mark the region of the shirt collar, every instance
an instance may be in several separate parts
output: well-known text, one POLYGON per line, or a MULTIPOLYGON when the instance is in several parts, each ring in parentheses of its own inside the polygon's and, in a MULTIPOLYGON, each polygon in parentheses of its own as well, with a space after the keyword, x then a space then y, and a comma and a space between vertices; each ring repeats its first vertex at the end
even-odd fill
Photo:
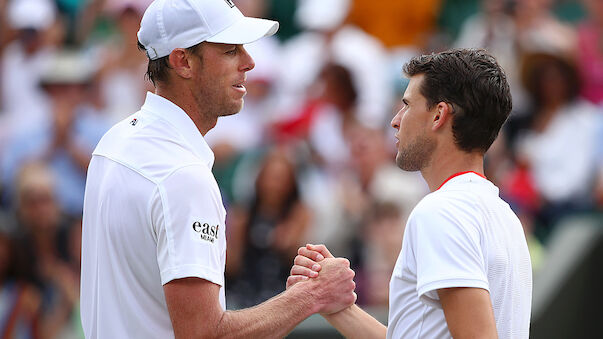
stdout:
POLYGON ((497 195, 499 195, 499 189, 483 175, 479 173, 471 171, 457 173, 448 178, 436 191, 449 189, 453 188, 457 185, 472 182, 477 183, 485 187, 486 187, 497 195))
POLYGON ((150 113, 172 125, 188 144, 195 154, 211 169, 214 163, 215 157, 213 152, 192 120, 184 110, 172 102, 165 98, 151 92, 147 92, 146 100, 141 110, 150 113))

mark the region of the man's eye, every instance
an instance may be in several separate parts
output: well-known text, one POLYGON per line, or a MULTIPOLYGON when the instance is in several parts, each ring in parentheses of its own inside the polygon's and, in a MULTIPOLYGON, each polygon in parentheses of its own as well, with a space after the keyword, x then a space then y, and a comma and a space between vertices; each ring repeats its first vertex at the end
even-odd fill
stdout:
POLYGON ((225 54, 234 55, 237 53, 237 49, 235 46, 235 48, 226 52, 227 53, 225 54))

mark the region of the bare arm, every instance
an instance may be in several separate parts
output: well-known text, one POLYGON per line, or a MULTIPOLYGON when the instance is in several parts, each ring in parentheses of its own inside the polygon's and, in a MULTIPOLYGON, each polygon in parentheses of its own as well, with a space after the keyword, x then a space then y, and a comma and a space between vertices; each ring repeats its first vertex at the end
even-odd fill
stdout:
POLYGON ((386 338, 387 327, 356 305, 353 305, 337 313, 329 315, 323 315, 324 318, 344 336, 349 339, 378 338, 386 338))
MULTIPOLYGON (((325 319, 342 334, 348 339, 379 338, 386 338, 387 327, 356 305, 353 305, 337 313, 329 314, 322 314, 325 319)), ((289 288, 300 281, 313 280, 307 278, 313 278, 320 275, 316 273, 322 270, 322 263, 317 263, 326 258, 332 258, 333 256, 324 245, 309 245, 298 249, 298 255, 295 259, 294 266, 291 271, 291 275, 288 279, 287 284, 289 288)))
POLYGON ((219 304, 219 286, 203 279, 189 278, 174 280, 163 286, 169 312, 176 338, 219 338, 223 337, 236 338, 252 337, 271 338, 282 338, 304 319, 316 312, 333 313, 353 304, 356 298, 353 292, 355 285, 352 280, 354 273, 349 268, 349 261, 342 259, 333 259, 321 268, 327 272, 323 279, 314 279, 300 283, 275 297, 255 307, 237 311, 224 311, 219 304))
POLYGON ((498 338, 496 326, 489 294, 487 290, 476 288, 449 288, 438 290, 438 295, 443 308, 447 324, 450 332, 455 339, 474 338, 498 338))

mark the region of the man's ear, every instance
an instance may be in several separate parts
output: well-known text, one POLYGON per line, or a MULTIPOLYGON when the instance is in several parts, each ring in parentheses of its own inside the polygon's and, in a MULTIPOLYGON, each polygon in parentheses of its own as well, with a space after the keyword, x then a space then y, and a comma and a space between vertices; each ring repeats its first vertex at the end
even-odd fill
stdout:
POLYGON ((169 55, 168 60, 170 67, 174 70, 176 74, 183 78, 188 79, 192 78, 192 73, 191 66, 189 60, 189 55, 184 49, 178 48, 172 51, 169 55))
POLYGON ((439 102, 434 109, 432 125, 432 129, 435 131, 443 127, 450 119, 451 122, 452 117, 453 109, 451 104, 444 102, 439 102))

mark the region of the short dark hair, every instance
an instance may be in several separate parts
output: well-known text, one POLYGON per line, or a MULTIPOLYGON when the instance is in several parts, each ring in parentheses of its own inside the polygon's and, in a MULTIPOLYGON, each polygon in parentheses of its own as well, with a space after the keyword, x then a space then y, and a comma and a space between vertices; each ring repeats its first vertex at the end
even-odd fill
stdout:
POLYGON ((498 135, 499 131, 511 112, 512 102, 509 85, 505 74, 495 58, 482 49, 454 49, 448 51, 415 57, 404 66, 404 72, 410 77, 423 74, 424 78, 420 91, 427 101, 428 109, 431 109, 440 102, 446 102, 452 106, 453 112, 452 130, 456 145, 461 149, 468 152, 478 151, 484 153, 488 150, 498 135))
MULTIPOLYGON (((165 82, 168 78, 168 69, 170 68, 169 61, 169 55, 162 57, 152 61, 149 57, 147 70, 145 76, 148 79, 155 85, 159 82, 165 82)), ((185 49, 193 54, 197 54, 201 57, 198 53, 201 46, 202 42, 200 43, 185 49)), ((146 49, 142 43, 138 40, 138 49, 146 53, 146 49)))

